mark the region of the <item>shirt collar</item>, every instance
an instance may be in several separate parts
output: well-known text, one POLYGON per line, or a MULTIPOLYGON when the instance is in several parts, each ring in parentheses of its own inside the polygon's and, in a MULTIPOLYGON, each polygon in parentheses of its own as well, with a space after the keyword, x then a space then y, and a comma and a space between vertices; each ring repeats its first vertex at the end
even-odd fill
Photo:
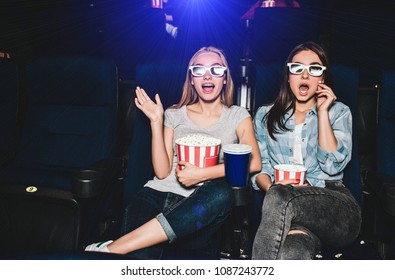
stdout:
MULTIPOLYGON (((318 113, 317 109, 317 105, 315 103, 314 107, 308 112, 311 112, 316 115, 318 114, 317 111, 318 113)), ((289 110, 285 115, 286 120, 290 115, 291 115, 292 111, 293 110, 289 110)), ((292 117, 293 119, 293 116, 292 117)))

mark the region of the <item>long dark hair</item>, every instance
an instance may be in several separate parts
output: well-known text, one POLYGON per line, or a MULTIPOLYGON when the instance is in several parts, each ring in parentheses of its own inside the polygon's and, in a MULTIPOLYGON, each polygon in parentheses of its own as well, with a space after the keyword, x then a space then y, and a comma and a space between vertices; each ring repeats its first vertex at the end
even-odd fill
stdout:
POLYGON ((287 63, 292 62, 293 57, 301 51, 310 50, 317 54, 323 64, 328 69, 324 72, 325 82, 326 84, 330 84, 331 75, 329 69, 329 62, 327 56, 325 52, 321 46, 314 42, 309 41, 296 46, 290 53, 287 58, 286 62, 283 69, 282 79, 278 96, 274 101, 271 109, 267 112, 262 121, 266 119, 268 132, 270 137, 276 141, 275 134, 291 130, 286 126, 287 119, 284 118, 285 114, 290 110, 292 110, 291 117, 295 110, 295 97, 292 92, 290 86, 288 82, 289 78, 289 74, 287 66, 287 63))

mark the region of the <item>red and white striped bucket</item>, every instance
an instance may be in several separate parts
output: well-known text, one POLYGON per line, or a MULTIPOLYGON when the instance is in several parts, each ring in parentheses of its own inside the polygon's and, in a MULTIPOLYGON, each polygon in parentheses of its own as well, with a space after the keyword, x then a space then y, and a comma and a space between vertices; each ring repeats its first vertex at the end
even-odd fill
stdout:
MULTIPOLYGON (((212 146, 189 146, 177 144, 177 152, 178 160, 182 160, 190 163, 201 168, 213 166, 217 164, 220 147, 220 145, 212 146)), ((179 168, 182 169, 182 166, 179 168)))
POLYGON ((151 0, 151 7, 153 8, 157 8, 162 9, 163 7, 163 5, 162 0, 151 0))
POLYGON ((275 1, 273 0, 266 0, 265 2, 264 0, 261 6, 262 7, 266 8, 271 7, 275 7, 275 1))
POLYGON ((274 167, 275 171, 275 182, 277 182, 288 179, 295 179, 299 181, 296 185, 303 185, 305 181, 306 177, 306 169, 305 167, 301 165, 285 164, 279 164, 281 165, 277 165, 274 167))

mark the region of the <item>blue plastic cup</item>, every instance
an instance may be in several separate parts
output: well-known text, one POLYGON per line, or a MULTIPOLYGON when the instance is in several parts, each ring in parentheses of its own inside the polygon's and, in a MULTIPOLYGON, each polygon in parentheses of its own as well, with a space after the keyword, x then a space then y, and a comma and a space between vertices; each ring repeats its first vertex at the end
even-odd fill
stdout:
POLYGON ((248 185, 249 172, 250 160, 252 148, 251 146, 244 144, 226 144, 222 148, 224 155, 225 173, 225 177, 228 183, 233 187, 244 187, 248 185))

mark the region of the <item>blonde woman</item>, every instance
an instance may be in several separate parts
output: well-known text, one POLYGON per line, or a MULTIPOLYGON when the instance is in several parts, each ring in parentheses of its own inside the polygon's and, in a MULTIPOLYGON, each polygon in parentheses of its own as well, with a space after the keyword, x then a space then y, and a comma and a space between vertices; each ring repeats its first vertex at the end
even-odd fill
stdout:
POLYGON ((190 240, 196 247, 204 247, 217 232, 231 211, 233 202, 233 192, 224 179, 225 172, 222 153, 220 153, 219 164, 211 167, 201 168, 186 162, 176 160, 175 140, 187 135, 197 133, 220 139, 222 145, 241 141, 253 147, 250 168, 250 172, 258 172, 261 168, 261 160, 250 115, 246 109, 232 105, 234 87, 227 61, 222 51, 213 47, 205 47, 197 51, 190 60, 180 102, 164 112, 159 95, 155 95, 155 103, 142 88, 136 88, 135 104, 150 120, 152 135, 152 162, 156 177, 149 181, 129 205, 129 213, 135 213, 125 221, 127 233, 117 240, 93 244, 87 247, 86 250, 108 252, 120 254, 128 254, 132 257, 146 259, 159 259, 167 243, 190 240), (176 167, 182 165, 182 169, 176 167))

